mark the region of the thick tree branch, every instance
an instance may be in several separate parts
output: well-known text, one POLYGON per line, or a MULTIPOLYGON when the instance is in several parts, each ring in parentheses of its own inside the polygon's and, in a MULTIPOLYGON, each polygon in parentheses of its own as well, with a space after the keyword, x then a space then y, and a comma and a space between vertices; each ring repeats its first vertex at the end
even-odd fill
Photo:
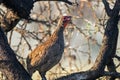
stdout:
POLYGON ((102 0, 104 4, 106 12, 109 17, 112 16, 112 11, 109 6, 109 4, 106 0, 102 0))
MULTIPOLYGON (((105 72, 104 71, 103 76, 109 76, 117 78, 120 78, 120 73, 114 72, 105 72)), ((113 79, 112 78, 112 80, 113 80, 113 79)))
MULTIPOLYGON (((99 55, 100 53, 99 57, 96 58, 100 61, 97 61, 96 59, 96 63, 98 63, 96 66, 98 67, 98 65, 99 64, 103 64, 100 66, 102 67, 99 66, 99 68, 103 67, 104 65, 105 68, 105 64, 106 65, 108 61, 114 57, 116 50, 117 41, 118 37, 118 28, 117 24, 118 26, 119 16, 118 18, 119 14, 118 10, 114 10, 115 8, 112 10, 116 13, 115 15, 112 11, 113 14, 110 14, 114 16, 111 16, 107 22, 107 26, 106 27, 104 36, 103 41, 103 45, 101 49, 99 55), (101 59, 103 60, 100 60, 101 59)), ((103 69, 103 70, 105 69, 103 68, 103 69)))
POLYGON ((74 3, 68 0, 0 0, 0 3, 3 3, 6 7, 11 9, 16 13, 17 11, 17 15, 21 18, 28 19, 29 17, 30 12, 33 7, 34 2, 41 1, 58 1, 66 3, 70 5, 73 5, 74 3))
POLYGON ((70 5, 73 5, 74 3, 68 0, 35 0, 35 2, 40 1, 57 1, 64 2, 70 5))
POLYGON ((109 4, 106 0, 102 0, 104 4, 107 15, 110 17, 117 15, 118 15, 120 9, 120 5, 119 7, 120 4, 120 1, 118 0, 116 0, 115 4, 113 8, 114 9, 110 9, 109 4))
POLYGON ((24 68, 18 61, 15 54, 14 53, 14 52, 10 47, 8 43, 6 35, 4 33, 0 27, 0 71, 6 76, 8 80, 31 80, 31 78, 27 72, 24 68))
MULTIPOLYGON (((0 3, 2 3, 8 8, 13 11, 9 11, 13 13, 13 15, 17 16, 15 17, 9 17, 11 16, 7 17, 3 17, 3 21, 0 21, 3 25, 1 26, 5 32, 7 32, 13 29, 19 21, 19 20, 23 18, 24 19, 31 20, 31 18, 29 16, 30 12, 33 7, 34 2, 39 1, 57 1, 64 2, 70 5, 73 5, 74 3, 70 1, 66 0, 0 0, 0 3)), ((44 23, 46 22, 42 21, 40 21, 44 23)))
POLYGON ((117 58, 120 62, 120 57, 116 55, 115 54, 115 58, 117 58))
POLYGON ((96 71, 92 70, 94 71, 87 71, 75 73, 65 76, 62 77, 55 80, 96 80, 96 78, 98 78, 102 76, 110 76, 118 78, 120 78, 120 73, 114 72, 106 72, 108 71, 100 72, 96 71))
POLYGON ((65 76, 61 77, 55 80, 94 80, 99 77, 100 77, 100 73, 97 72, 99 71, 95 71, 93 70, 94 71, 90 71, 80 72, 75 73, 65 76), (98 76, 98 74, 99 74, 99 75, 98 76))
POLYGON ((12 9, 16 14, 17 12, 17 15, 21 18, 25 18, 26 20, 29 16, 30 12, 33 7, 34 1, 32 0, 3 0, 2 2, 6 7, 12 9))
POLYGON ((20 19, 17 15, 16 16, 12 10, 8 9, 6 13, 4 11, 1 13, 0 14, 1 20, 0 18, 1 26, 5 32, 7 32, 11 30, 17 25, 20 20, 20 19))
MULTIPOLYGON (((105 8, 107 13, 110 18, 108 22, 107 21, 107 25, 106 29, 109 28, 107 29, 111 28, 109 31, 108 32, 112 31, 111 32, 112 35, 113 33, 113 32, 111 29, 113 29, 115 29, 113 30, 117 32, 114 32, 115 35, 113 36, 110 35, 112 40, 113 40, 111 46, 112 46, 111 50, 113 51, 109 54, 111 55, 108 60, 107 63, 108 70, 111 72, 116 72, 116 68, 112 59, 115 55, 116 54, 116 50, 118 37, 118 30, 117 26, 118 28, 117 24, 118 26, 119 16, 119 4, 118 0, 116 0, 114 7, 110 12, 110 7, 109 9, 108 7, 110 6, 104 4, 106 8, 105 8), (115 27, 113 28, 111 27, 115 27), (109 14, 110 13, 110 16, 109 14)), ((111 77, 110 80, 114 80, 115 78, 116 77, 111 77)), ((104 1, 106 0, 102 0, 104 1)))

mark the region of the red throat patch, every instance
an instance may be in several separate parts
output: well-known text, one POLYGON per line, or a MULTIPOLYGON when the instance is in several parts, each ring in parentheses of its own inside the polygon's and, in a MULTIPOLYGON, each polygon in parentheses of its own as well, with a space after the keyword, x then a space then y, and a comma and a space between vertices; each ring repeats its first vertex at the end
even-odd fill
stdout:
POLYGON ((63 23, 64 29, 67 25, 71 20, 71 16, 64 16, 63 19, 63 23))
POLYGON ((70 21, 65 21, 67 22, 63 23, 64 29, 70 21))

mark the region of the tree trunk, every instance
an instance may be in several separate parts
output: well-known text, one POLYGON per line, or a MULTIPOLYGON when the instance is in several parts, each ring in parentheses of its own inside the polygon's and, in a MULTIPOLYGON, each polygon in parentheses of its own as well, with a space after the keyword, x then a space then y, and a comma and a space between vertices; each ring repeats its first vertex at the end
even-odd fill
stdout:
POLYGON ((7 79, 8 80, 31 80, 31 77, 30 76, 24 68, 19 62, 17 59, 15 54, 14 53, 14 52, 10 47, 8 43, 6 35, 4 33, 0 27, 0 71, 4 74, 7 79))

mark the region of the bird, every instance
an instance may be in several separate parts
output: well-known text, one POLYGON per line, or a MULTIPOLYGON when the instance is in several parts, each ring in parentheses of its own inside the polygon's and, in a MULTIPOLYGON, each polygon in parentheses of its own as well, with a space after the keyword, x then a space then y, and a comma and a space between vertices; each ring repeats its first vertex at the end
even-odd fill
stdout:
POLYGON ((45 76, 47 71, 49 70, 57 64, 61 60, 63 52, 64 52, 64 33, 63 35, 64 30, 68 23, 69 24, 71 21, 71 16, 61 16, 58 22, 57 27, 57 28, 53 33, 47 40, 37 47, 29 54, 28 54, 26 62, 27 62, 27 67, 28 73, 32 76, 33 73, 37 70, 41 76, 42 78, 42 80, 47 80, 45 76))

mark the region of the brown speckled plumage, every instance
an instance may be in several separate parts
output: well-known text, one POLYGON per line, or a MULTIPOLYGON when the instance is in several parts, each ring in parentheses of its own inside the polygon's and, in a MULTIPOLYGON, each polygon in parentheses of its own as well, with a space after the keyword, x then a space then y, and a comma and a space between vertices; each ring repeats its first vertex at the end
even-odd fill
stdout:
POLYGON ((64 51, 64 39, 63 32, 66 25, 71 19, 71 17, 69 16, 63 16, 59 21, 58 26, 54 33, 42 44, 37 47, 28 55, 27 60, 27 67, 28 71, 30 74, 31 75, 37 70, 38 70, 42 78, 42 80, 46 80, 45 75, 47 71, 57 64, 60 60, 64 51))

